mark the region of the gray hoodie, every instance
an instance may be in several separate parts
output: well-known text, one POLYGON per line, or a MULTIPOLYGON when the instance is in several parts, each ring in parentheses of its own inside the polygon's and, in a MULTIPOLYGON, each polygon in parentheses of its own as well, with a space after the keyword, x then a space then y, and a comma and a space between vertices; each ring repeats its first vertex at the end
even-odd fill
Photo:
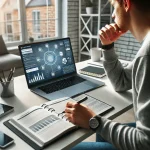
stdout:
POLYGON ((113 144, 116 148, 116 149, 123 150, 150 150, 150 34, 149 32, 144 40, 142 46, 139 51, 132 63, 127 66, 128 67, 123 68, 113 48, 110 50, 103 50, 104 60, 104 66, 108 76, 115 90, 119 92, 128 90, 132 88, 133 92, 133 102, 134 110, 136 121, 136 128, 130 127, 114 122, 111 121, 105 118, 99 116, 101 123, 100 127, 97 129, 97 133, 101 135, 104 139, 113 144))

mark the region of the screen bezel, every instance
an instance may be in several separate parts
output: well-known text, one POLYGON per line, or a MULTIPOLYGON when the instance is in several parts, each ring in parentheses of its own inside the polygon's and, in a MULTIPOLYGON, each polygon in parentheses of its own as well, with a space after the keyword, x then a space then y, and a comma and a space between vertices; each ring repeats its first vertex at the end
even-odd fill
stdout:
POLYGON ((48 83, 53 81, 54 83, 55 80, 59 80, 59 79, 68 77, 69 76, 77 74, 76 67, 74 59, 72 47, 70 38, 68 37, 66 38, 57 39, 51 40, 47 40, 45 41, 32 43, 20 45, 18 46, 21 58, 23 65, 25 75, 27 83, 29 89, 40 86, 41 85, 46 84, 48 81, 48 83), (23 56, 21 51, 21 47, 27 46, 34 45, 42 43, 51 42, 58 41, 62 41, 63 40, 69 40, 70 44, 71 52, 72 52, 73 64, 74 62, 75 71, 71 73, 64 75, 60 77, 58 77, 44 81, 41 81, 37 83, 35 83, 31 85, 29 84, 26 71, 24 65, 23 56))

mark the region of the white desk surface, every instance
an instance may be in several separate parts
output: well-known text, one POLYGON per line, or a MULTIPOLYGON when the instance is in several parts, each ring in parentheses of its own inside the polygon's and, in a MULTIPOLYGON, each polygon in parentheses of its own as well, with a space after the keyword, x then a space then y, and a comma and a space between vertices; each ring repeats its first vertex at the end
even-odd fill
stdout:
MULTIPOLYGON (((0 130, 12 137, 15 141, 15 144, 14 144, 5 149, 8 150, 32 150, 34 149, 21 139, 4 125, 3 126, 3 122, 22 112, 31 107, 36 105, 40 105, 46 102, 47 102, 47 100, 31 92, 28 88, 26 83, 25 76, 19 76, 21 77, 17 77, 14 79, 15 89, 15 96, 10 98, 0 98, 0 103, 2 103, 10 105, 14 107, 14 112, 13 112, 2 118, 0 118, 0 130)), ((132 96, 131 91, 130 91, 123 93, 118 93, 114 91, 110 83, 107 78, 108 77, 106 77, 97 80, 101 80, 105 82, 106 84, 105 86, 101 87, 100 88, 93 91, 88 92, 88 94, 105 102, 115 107, 116 108, 106 115, 106 117, 112 119, 120 115, 125 112, 131 108, 132 108, 132 96)), ((67 150, 69 149, 89 136, 94 132, 89 131, 85 129, 80 129, 70 134, 69 134, 50 145, 44 150, 59 150, 63 149, 67 150)), ((78 70, 86 66, 88 61, 84 61, 86 62, 81 62, 76 64, 78 70)), ((88 76, 84 76, 85 78, 89 78, 88 76)))

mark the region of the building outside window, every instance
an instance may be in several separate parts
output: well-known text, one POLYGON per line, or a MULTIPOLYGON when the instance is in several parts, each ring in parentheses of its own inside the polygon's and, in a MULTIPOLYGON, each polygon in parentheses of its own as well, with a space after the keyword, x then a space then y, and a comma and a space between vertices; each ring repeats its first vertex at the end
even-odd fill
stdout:
POLYGON ((17 46, 24 43, 28 42, 29 37, 35 38, 33 39, 35 40, 45 40, 43 39, 58 37, 59 32, 58 34, 57 30, 59 22, 58 17, 58 0, 8 0, 0 0, 0 34, 2 35, 7 46, 17 46))

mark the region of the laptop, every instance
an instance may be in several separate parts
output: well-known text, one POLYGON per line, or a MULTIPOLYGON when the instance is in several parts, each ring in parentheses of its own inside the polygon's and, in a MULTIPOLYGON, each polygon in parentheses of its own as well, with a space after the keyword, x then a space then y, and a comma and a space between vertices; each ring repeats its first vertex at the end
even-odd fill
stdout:
POLYGON ((31 91, 49 100, 64 99, 85 93, 86 92, 97 88, 104 85, 104 83, 99 81, 100 82, 96 81, 96 83, 87 80, 81 77, 77 74, 72 48, 70 40, 70 38, 62 38, 64 39, 59 39, 41 42, 22 45, 19 46, 19 49, 23 64, 26 79, 28 87, 31 91))

